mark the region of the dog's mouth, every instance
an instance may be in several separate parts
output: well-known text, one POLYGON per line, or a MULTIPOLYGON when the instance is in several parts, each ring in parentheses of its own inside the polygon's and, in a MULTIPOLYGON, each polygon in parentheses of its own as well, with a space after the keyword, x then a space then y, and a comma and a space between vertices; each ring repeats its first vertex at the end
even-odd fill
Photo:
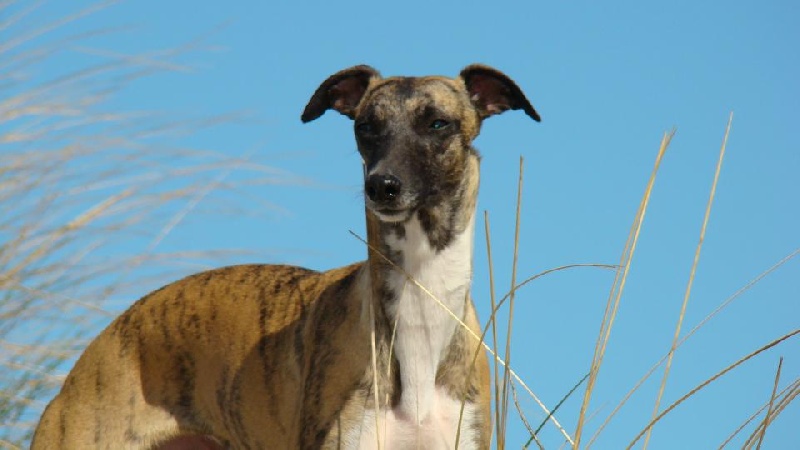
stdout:
POLYGON ((398 208, 380 207, 368 205, 369 209, 383 222, 388 223, 398 223, 407 221, 414 212, 414 208, 409 207, 407 208, 398 208))
POLYGON ((377 202, 372 200, 367 197, 366 202, 367 208, 376 215, 379 220, 386 223, 399 223, 404 222, 411 218, 417 207, 414 196, 406 193, 403 195, 399 196, 392 201, 384 202, 377 202))

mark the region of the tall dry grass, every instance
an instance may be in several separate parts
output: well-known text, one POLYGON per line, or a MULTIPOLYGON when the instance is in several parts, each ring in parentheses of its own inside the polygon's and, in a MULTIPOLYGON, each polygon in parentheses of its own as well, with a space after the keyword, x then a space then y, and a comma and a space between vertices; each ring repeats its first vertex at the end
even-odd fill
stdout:
MULTIPOLYGON (((492 348, 488 350, 494 358, 494 380, 495 444, 498 449, 515 448, 517 443, 508 443, 506 438, 509 416, 508 397, 512 394, 518 417, 531 436, 521 447, 528 448, 533 445, 540 449, 553 448, 552 443, 544 444, 538 434, 548 422, 563 436, 558 448, 585 449, 591 448, 608 424, 659 367, 665 368, 654 403, 651 420, 637 432, 629 443, 616 442, 613 447, 629 449, 641 441, 643 450, 647 448, 650 434, 660 421, 687 400, 754 357, 800 335, 800 328, 788 332, 765 344, 754 343, 756 349, 733 362, 687 392, 665 408, 661 408, 661 402, 670 371, 672 359, 678 348, 735 300, 767 276, 800 254, 800 248, 793 251, 760 274, 722 302, 692 329, 681 337, 684 319, 712 208, 733 118, 731 113, 724 133, 694 257, 670 348, 665 355, 650 368, 594 430, 589 439, 584 439, 588 421, 594 418, 589 413, 592 398, 627 280, 634 258, 635 250, 661 163, 676 130, 665 134, 657 153, 656 160, 632 224, 618 265, 596 264, 579 264, 552 269, 526 279, 523 283, 515 284, 522 180, 522 160, 520 160, 520 173, 514 239, 514 262, 511 275, 512 287, 499 303, 495 299, 495 274, 492 268, 492 253, 488 214, 485 215, 487 253, 489 258, 489 279, 492 313, 481 340, 485 341, 487 329, 492 328, 492 348), (554 271, 586 266, 615 270, 615 276, 602 320, 589 372, 549 410, 511 369, 510 353, 511 325, 514 318, 513 301, 516 291, 529 282, 554 271), (584 394, 577 417, 560 417, 562 422, 577 424, 574 432, 568 432, 555 417, 558 409, 585 382, 584 394), (523 387, 542 411, 525 411, 519 405, 516 388, 517 384, 523 387), (505 355, 500 357, 497 324, 501 320, 507 323, 505 355), (527 415, 531 413, 544 414, 545 418, 537 428, 532 427, 527 415), (509 309, 501 313, 501 306, 509 299, 509 309), (499 365, 504 369, 500 376, 499 365)), ((782 362, 781 358, 769 400, 719 445, 723 449, 742 431, 749 426, 753 428, 741 447, 748 449, 761 447, 768 427, 800 393, 800 380, 795 379, 779 391, 782 362), (761 420, 754 427, 750 424, 760 416, 761 420)))
POLYGON ((202 43, 125 55, 103 47, 103 37, 122 30, 101 30, 69 34, 72 25, 88 15, 97 13, 110 4, 98 4, 46 22, 48 2, 0 1, 0 31, 11 39, 0 41, 0 448, 26 448, 36 421, 47 401, 55 394, 72 362, 90 338, 85 330, 96 330, 117 314, 133 292, 203 267, 207 261, 228 255, 208 251, 162 252, 158 245, 190 214, 237 213, 244 209, 244 202, 214 202, 216 194, 248 198, 237 189, 245 184, 285 181, 279 173, 246 157, 233 157, 225 152, 241 154, 241 149, 181 148, 181 135, 239 119, 237 115, 174 118, 147 111, 119 111, 114 99, 139 79, 176 71, 187 72, 193 68, 180 62, 184 54, 203 51, 202 43))

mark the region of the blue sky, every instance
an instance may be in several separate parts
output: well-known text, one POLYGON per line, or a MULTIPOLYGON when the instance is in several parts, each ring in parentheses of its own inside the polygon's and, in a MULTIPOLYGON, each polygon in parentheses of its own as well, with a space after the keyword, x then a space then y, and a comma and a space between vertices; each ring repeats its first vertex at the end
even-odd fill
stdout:
MULTIPOLYGON (((386 75, 456 75, 464 65, 479 61, 502 70, 518 83, 544 119, 537 124, 518 111, 489 119, 475 144, 483 156, 479 212, 490 212, 497 284, 506 287, 510 280, 518 159, 526 159, 518 278, 569 263, 617 263, 664 131, 678 129, 659 173, 591 410, 600 410, 587 425, 590 435, 626 392, 668 350, 685 289, 728 113, 735 113, 728 148, 684 326, 684 333, 745 284, 800 246, 800 154, 796 135, 800 72, 800 4, 793 2, 587 2, 206 2, 138 0, 114 5, 61 29, 48 39, 109 26, 118 31, 90 39, 47 67, 56 72, 75 70, 90 49, 133 54, 197 43, 175 59, 190 69, 138 80, 110 100, 108 109, 154 111, 172 116, 198 117, 242 111, 246 120, 173 138, 173 144, 212 149, 233 156, 244 156, 293 174, 301 182, 248 188, 256 214, 231 217, 191 215, 160 243, 161 250, 251 249, 257 253, 218 262, 288 262, 323 270, 364 258, 365 248, 347 232, 364 233, 360 164, 348 119, 331 113, 308 125, 300 124, 299 115, 313 91, 329 74, 354 64, 368 63, 386 75)), ((578 268, 546 277, 519 291, 515 312, 513 367, 546 403, 552 407, 588 370, 613 272, 578 268)), ((676 355, 662 408, 739 357, 800 326, 800 261, 792 260, 745 293, 683 346, 676 355)), ((779 355, 785 356, 781 388, 800 377, 800 341, 795 339, 745 364, 676 409, 655 428, 649 449, 714 449, 769 397, 779 355)), ((625 447, 649 420, 660 371, 633 398, 600 437, 595 448, 625 447)), ((800 404, 794 403, 768 429, 765 448, 800 448, 800 404)), ((481 219, 476 237, 474 298, 483 319, 488 316, 488 274, 481 219)), ((53 2, 36 14, 54 19, 91 2, 53 2)), ((556 416, 573 432, 581 394, 569 399, 556 416)), ((528 440, 523 426, 515 419, 508 430, 512 449, 528 440)), ((534 403, 523 395, 521 405, 533 424, 544 418, 534 403)), ((548 425, 541 434, 546 448, 560 448, 559 434, 548 425)), ((213 202, 224 194, 212 192, 205 201, 213 202)), ((120 310, 135 297, 120 300, 120 310)), ((140 295, 157 286, 143 286, 140 295)))

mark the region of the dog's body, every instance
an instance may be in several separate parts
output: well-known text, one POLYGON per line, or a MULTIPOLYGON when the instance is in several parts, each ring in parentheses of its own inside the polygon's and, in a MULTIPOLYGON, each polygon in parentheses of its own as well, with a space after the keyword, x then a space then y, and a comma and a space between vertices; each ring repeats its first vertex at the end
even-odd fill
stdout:
POLYGON ((451 312, 479 336, 480 329, 469 294, 472 273, 473 233, 479 174, 478 154, 471 145, 484 118, 511 109, 522 109, 535 120, 540 118, 516 85, 503 74, 485 66, 468 66, 459 77, 383 78, 367 66, 356 66, 329 77, 314 94, 302 117, 306 123, 332 108, 354 119, 359 150, 364 161, 369 257, 365 262, 321 273, 288 266, 249 265, 224 268, 191 276, 148 295, 119 317, 88 347, 45 412, 33 439, 33 449, 131 448, 342 449, 448 449, 489 449, 491 434, 488 363, 478 341, 451 316, 451 312))

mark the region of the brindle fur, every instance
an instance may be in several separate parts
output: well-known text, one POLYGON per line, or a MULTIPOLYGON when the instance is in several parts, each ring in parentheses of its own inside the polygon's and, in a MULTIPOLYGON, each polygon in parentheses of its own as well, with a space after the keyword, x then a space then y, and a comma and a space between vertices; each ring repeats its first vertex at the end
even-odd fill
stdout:
MULTIPOLYGON (((393 408, 401 401, 403 368, 392 355, 393 329, 392 307, 397 298, 386 280, 403 265, 404 255, 389 246, 389 237, 404 238, 405 222, 387 222, 367 208, 369 259, 360 263, 320 273, 296 267, 275 265, 246 265, 223 268, 190 276, 145 296, 120 316, 89 345, 42 416, 33 440, 32 449, 175 449, 184 448, 285 449, 347 448, 342 436, 360 425, 365 412, 375 408, 373 379, 378 379, 379 408, 393 408), (373 372, 371 331, 374 325, 377 375, 373 372)), ((368 173, 379 164, 390 168, 412 194, 403 206, 417 218, 434 250, 444 250, 474 216, 479 176, 478 154, 471 145, 484 118, 508 109, 522 109, 535 120, 539 117, 516 85, 503 74, 485 66, 472 65, 454 79, 439 77, 396 77, 383 79, 369 66, 356 66, 333 75, 320 86, 303 113, 303 122, 316 119, 331 108, 355 120, 357 143, 368 173), (432 133, 428 126, 434 119, 446 119, 451 126, 444 132, 432 133)), ((462 442, 461 448, 488 448, 491 438, 489 373, 486 356, 466 330, 456 326, 436 373, 435 384, 454 398, 477 406, 480 412, 472 422, 461 425, 476 431, 476 443, 462 442)), ((476 333, 481 332, 472 302, 467 298, 461 319, 476 333)))

